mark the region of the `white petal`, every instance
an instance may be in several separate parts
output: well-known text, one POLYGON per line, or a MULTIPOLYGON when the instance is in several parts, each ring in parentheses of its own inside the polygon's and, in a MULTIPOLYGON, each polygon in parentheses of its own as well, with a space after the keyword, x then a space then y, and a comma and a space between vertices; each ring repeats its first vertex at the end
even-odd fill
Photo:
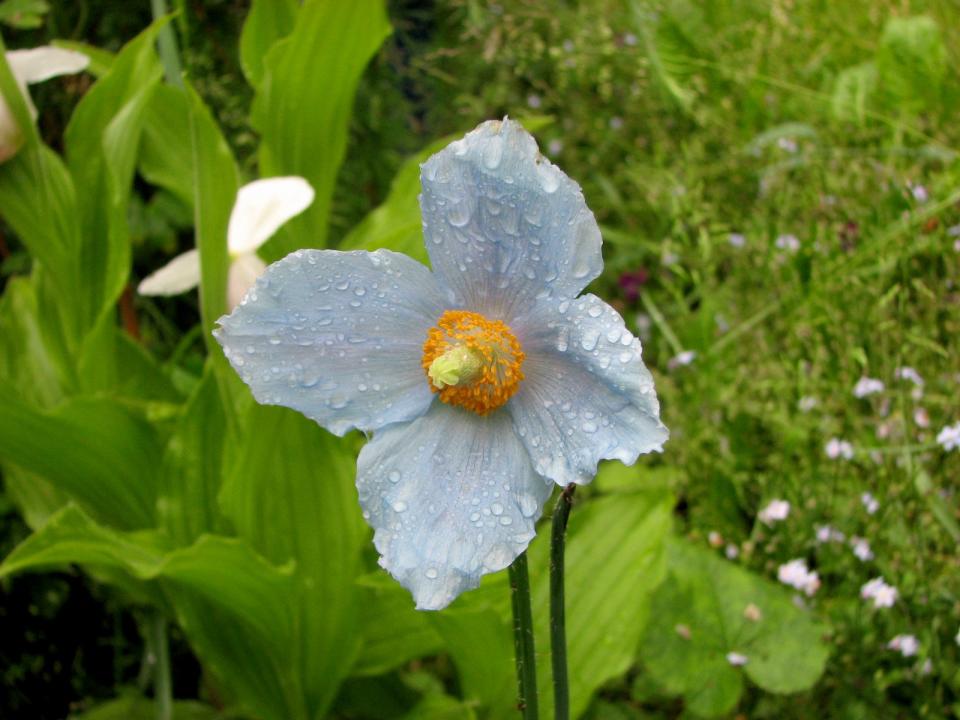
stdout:
POLYGON ((442 609, 463 591, 478 586, 482 575, 503 569, 525 550, 535 533, 535 524, 553 488, 531 469, 529 456, 513 429, 509 415, 501 410, 483 418, 463 409, 435 402, 427 414, 407 424, 394 424, 381 431, 363 448, 358 459, 357 486, 364 515, 375 530, 374 542, 381 555, 380 564, 411 591, 419 609, 442 609))
POLYGON ((230 264, 228 276, 228 309, 232 311, 239 304, 248 290, 254 285, 256 281, 266 270, 266 264, 254 253, 245 253, 236 257, 230 264))
POLYGON ((314 200, 314 190, 305 179, 296 176, 267 178, 255 181, 240 188, 230 217, 228 229, 228 246, 230 254, 235 255, 253 252, 262 245, 286 222, 305 210, 314 200))
POLYGON ((513 418, 515 428, 528 449, 537 472, 560 485, 590 483, 601 459, 616 459, 631 466, 641 453, 660 452, 669 433, 660 420, 653 378, 641 360, 641 343, 627 330, 618 312, 598 298, 589 294, 571 301, 542 301, 512 326, 526 355, 520 389, 506 406, 513 418))
POLYGON ((175 257, 167 264, 144 279, 138 286, 139 295, 156 296, 170 296, 180 294, 198 286, 200 282, 201 272, 199 252, 196 248, 175 257))
POLYGON ((434 271, 471 309, 504 321, 526 311, 536 299, 572 299, 602 270, 601 233, 577 183, 539 154, 535 139, 514 121, 488 121, 433 156, 421 166, 421 204, 425 241, 434 271))
POLYGON ((444 292, 426 267, 401 254, 380 250, 373 253, 302 249, 271 265, 233 311, 219 320, 220 327, 214 334, 232 365, 260 403, 283 405, 298 410, 339 436, 355 427, 370 432, 390 423, 410 420, 426 412, 434 397, 421 364, 426 335, 447 306, 444 292))
POLYGON ((57 76, 76 73, 85 69, 89 63, 89 58, 82 53, 50 46, 44 46, 25 50, 15 50, 6 53, 6 59, 14 75, 21 81, 27 83, 38 83, 57 76))

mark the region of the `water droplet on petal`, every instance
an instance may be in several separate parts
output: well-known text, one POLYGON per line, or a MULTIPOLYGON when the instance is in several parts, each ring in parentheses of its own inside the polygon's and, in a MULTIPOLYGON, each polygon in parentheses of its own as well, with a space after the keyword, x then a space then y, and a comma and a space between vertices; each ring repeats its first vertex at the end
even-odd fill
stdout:
POLYGON ((407 504, 401 500, 393 503, 392 507, 395 512, 400 513, 404 512, 407 508, 407 504))

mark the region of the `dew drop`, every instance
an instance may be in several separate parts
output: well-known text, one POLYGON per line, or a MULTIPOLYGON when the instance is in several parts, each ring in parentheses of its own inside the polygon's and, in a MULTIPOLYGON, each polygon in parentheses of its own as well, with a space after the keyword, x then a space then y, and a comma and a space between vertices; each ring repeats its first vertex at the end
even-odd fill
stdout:
POLYGON ((504 511, 503 506, 499 503, 493 503, 490 507, 491 512, 495 515, 501 515, 504 511))
POLYGON ((581 339, 580 343, 584 350, 591 351, 595 349, 599 341, 600 333, 594 330, 586 331, 581 339))
POLYGON ((424 573, 426 577, 432 580, 437 578, 439 573, 435 568, 427 568, 424 573))
POLYGON ((449 223, 455 227, 463 227, 470 221, 470 208, 466 202, 461 202, 451 207, 448 212, 447 216, 449 223))
POLYGON ((487 142, 483 150, 482 156, 484 165, 491 170, 496 169, 500 164, 502 159, 504 144, 501 135, 493 135, 487 142))
POLYGON ((407 504, 401 500, 393 503, 392 507, 395 512, 400 513, 404 512, 407 508, 407 504))
POLYGON ((599 305, 595 304, 590 306, 588 310, 588 315, 595 318, 600 316, 602 313, 602 309, 599 305))

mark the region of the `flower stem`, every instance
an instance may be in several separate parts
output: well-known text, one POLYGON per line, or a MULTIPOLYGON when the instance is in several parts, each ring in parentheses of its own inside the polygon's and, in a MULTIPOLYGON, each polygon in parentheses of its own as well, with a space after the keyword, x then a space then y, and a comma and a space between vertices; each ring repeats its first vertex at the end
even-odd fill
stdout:
POLYGON ((565 628, 564 559, 566 529, 576 485, 571 482, 561 493, 552 520, 550 578, 550 610, 551 656, 554 696, 555 720, 569 720, 569 694, 565 628))
POLYGON ((149 652, 152 656, 153 670, 154 700, 155 716, 156 720, 173 720, 173 709, 172 705, 173 697, 167 626, 166 619, 158 609, 149 620, 147 643, 149 652))
POLYGON ((530 589, 526 552, 519 555, 509 568, 513 614, 514 638, 519 699, 518 706, 522 713, 524 720, 537 720, 539 716, 536 675, 535 652, 530 589))
MULTIPOLYGON (((176 86, 182 86, 181 68, 176 39, 172 26, 168 23, 160 30, 158 40, 159 53, 164 69, 166 79, 169 84, 176 86)), ((151 0, 152 15, 155 21, 168 13, 166 0, 151 0)))

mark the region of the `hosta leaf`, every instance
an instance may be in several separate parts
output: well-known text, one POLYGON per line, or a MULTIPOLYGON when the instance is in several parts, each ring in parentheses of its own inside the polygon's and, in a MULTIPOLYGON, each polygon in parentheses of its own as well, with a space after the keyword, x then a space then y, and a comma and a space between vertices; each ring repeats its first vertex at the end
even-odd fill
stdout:
POLYGON ((650 675, 668 691, 684 695, 691 712, 708 717, 721 715, 731 710, 740 697, 743 673, 767 691, 782 693, 797 692, 813 685, 822 672, 829 652, 822 638, 827 628, 792 603, 788 592, 769 581, 719 558, 713 553, 680 540, 672 540, 668 547, 669 577, 654 596, 652 611, 659 621, 650 625, 641 645, 641 656, 650 675), (748 658, 742 668, 731 665, 727 656, 732 651, 748 658))
POLYGON ((284 408, 255 405, 250 408, 239 441, 231 447, 231 462, 221 494, 221 505, 238 532, 262 555, 278 565, 291 560, 296 562, 295 591, 289 599, 301 622, 298 639, 285 658, 290 675, 303 685, 304 701, 310 717, 322 717, 360 650, 358 591, 355 581, 361 569, 361 551, 369 534, 360 512, 354 483, 355 461, 349 439, 339 440, 305 417, 284 408))
MULTIPOLYGON (((637 645, 649 619, 651 595, 664 578, 664 540, 669 530, 673 498, 665 489, 645 489, 639 492, 598 499, 573 508, 568 529, 566 552, 566 610, 571 714, 574 718, 586 710, 593 694, 602 684, 625 673, 634 661, 637 645)), ((538 655, 549 653, 549 527, 543 527, 530 550, 533 591, 533 611, 538 655)), ((545 662, 537 669, 542 711, 547 718, 552 714, 552 675, 549 664, 545 662)))
POLYGON ((194 202, 193 173, 193 153, 189 118, 188 97, 184 88, 161 84, 156 89, 151 99, 145 116, 141 149, 138 164, 140 173, 151 183, 169 191, 188 207, 192 208, 194 202))
POLYGON ((240 39, 240 57, 242 69, 247 80, 254 87, 260 86, 264 72, 264 59, 271 47, 279 40, 287 36, 293 29, 299 7, 297 0, 253 0, 251 7, 243 26, 240 39))
POLYGON ((79 225, 81 244, 76 249, 76 272, 83 281, 78 299, 83 328, 92 327, 102 312, 114 303, 128 278, 130 261, 130 245, 126 211, 144 119, 148 105, 162 73, 154 48, 156 37, 164 21, 159 21, 144 31, 122 49, 107 72, 82 99, 70 120, 64 139, 68 165, 79 195, 75 222, 79 225))
POLYGON ((120 405, 108 399, 74 399, 52 411, 42 411, 21 400, 9 386, 0 386, 0 402, 5 410, 0 414, 0 459, 43 477, 78 502, 95 517, 116 527, 128 529, 151 527, 154 521, 160 451, 159 441, 153 428, 120 405))
POLYGON ((277 258, 302 246, 324 247, 334 183, 345 153, 348 127, 357 84, 365 66, 390 31, 383 0, 355 0, 351 2, 329 2, 325 0, 307 0, 298 13, 294 29, 287 37, 273 45, 265 60, 263 79, 254 102, 252 121, 261 134, 260 169, 262 177, 278 175, 298 175, 307 179, 316 191, 315 201, 303 214, 289 223, 267 246, 277 258))

